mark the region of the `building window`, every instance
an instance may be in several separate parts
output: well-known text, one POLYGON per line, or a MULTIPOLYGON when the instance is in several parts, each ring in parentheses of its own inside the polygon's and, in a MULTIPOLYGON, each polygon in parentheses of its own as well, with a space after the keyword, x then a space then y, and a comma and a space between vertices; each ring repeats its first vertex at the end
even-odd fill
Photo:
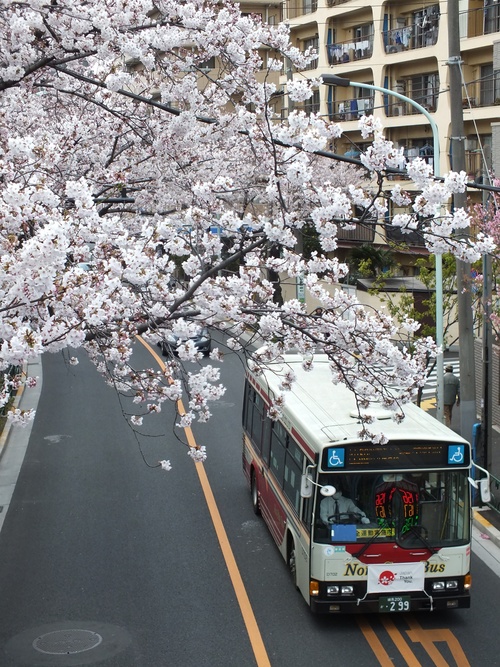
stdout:
POLYGON ((484 33, 489 34, 500 31, 500 3, 496 0, 484 0, 484 33))
POLYGON ((303 0, 303 13, 306 14, 314 12, 317 10, 317 0, 303 0))
POLYGON ((413 77, 409 80, 411 89, 411 98, 429 111, 436 111, 439 92, 439 77, 437 73, 433 74, 427 74, 413 77))
MULTIPOLYGON (((316 54, 318 53, 319 42, 319 38, 320 37, 316 36, 311 38, 303 40, 302 45, 302 50, 304 53, 307 49, 311 49, 315 50, 316 54)), ((318 56, 304 69, 309 70, 316 69, 318 66, 318 56)))
POLYGON ((484 135, 480 137, 472 136, 465 138, 465 162, 468 179, 482 184, 484 175, 491 169, 490 159, 492 146, 492 135, 484 135))
POLYGON ((493 64, 490 64, 481 66, 480 93, 480 103, 483 107, 485 105, 500 104, 500 70, 494 71, 493 64))
POLYGON ((414 48, 419 48, 436 44, 438 36, 439 20, 439 5, 435 5, 413 13, 413 30, 414 48))
POLYGON ((315 113, 319 113, 320 107, 320 94, 318 90, 317 90, 313 92, 313 95, 309 99, 305 101, 304 106, 304 111, 308 114, 315 113))

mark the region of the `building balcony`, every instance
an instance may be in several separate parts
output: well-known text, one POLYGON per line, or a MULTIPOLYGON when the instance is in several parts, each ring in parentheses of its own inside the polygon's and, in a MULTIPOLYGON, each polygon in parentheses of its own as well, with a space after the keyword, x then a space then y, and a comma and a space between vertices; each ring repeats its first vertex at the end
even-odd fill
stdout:
MULTIPOLYGON (((418 115, 422 113, 412 105, 401 100, 398 100, 394 102, 388 102, 384 104, 385 112, 387 117, 391 117, 411 115, 418 115)), ((433 93, 426 91, 425 95, 415 94, 408 96, 429 112, 432 113, 437 110, 438 98, 438 90, 433 93)))
POLYGON ((390 54, 410 50, 433 46, 437 43, 439 30, 439 17, 436 16, 434 24, 429 23, 429 25, 424 27, 416 24, 395 29, 383 31, 383 37, 386 53, 390 54))
POLYGON ((388 225, 385 230, 385 234, 387 242, 390 243, 403 244, 409 246, 425 248, 426 246, 424 237, 422 233, 418 231, 413 231, 409 233, 403 233, 400 228, 388 225))
POLYGON ((332 66, 349 62, 366 59, 371 57, 373 52, 373 34, 357 40, 353 39, 326 45, 328 62, 332 66))
POLYGON ((337 233, 337 239, 343 246, 352 244, 373 243, 375 238, 375 224, 358 224, 354 230, 343 229, 339 226, 337 233))
MULTIPOLYGON (((496 106, 500 105, 500 70, 493 70, 491 65, 488 72, 484 73, 487 67, 483 66, 481 79, 470 83, 466 83, 465 86, 467 92, 463 97, 463 106, 465 110, 471 107, 481 107, 496 106)), ((498 108, 495 113, 498 114, 498 108)))
POLYGON ((460 32, 461 38, 469 38, 482 36, 500 32, 500 3, 494 3, 483 7, 466 11, 460 13, 460 32))
POLYGON ((305 15, 315 12, 317 9, 317 0, 296 0, 288 3, 288 17, 290 19, 305 15))
POLYGON ((373 114, 374 100, 373 96, 367 96, 369 97, 355 98, 339 101, 332 101, 328 103, 329 111, 329 117, 331 121, 336 122, 355 120, 359 119, 362 115, 369 115, 373 114))
POLYGON ((318 57, 316 56, 306 67, 301 70, 302 71, 308 71, 316 69, 318 66, 318 57))

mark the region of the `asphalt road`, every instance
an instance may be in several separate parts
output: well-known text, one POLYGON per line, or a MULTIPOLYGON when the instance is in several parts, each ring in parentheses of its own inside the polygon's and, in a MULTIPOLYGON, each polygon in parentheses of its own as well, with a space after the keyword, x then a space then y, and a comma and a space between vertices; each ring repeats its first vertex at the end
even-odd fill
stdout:
MULTIPOLYGON (((43 361, 43 388, 24 461, 0 535, 0 666, 38 665, 48 667, 99 665, 106 667, 290 667, 317 664, 339 667, 477 665, 500 665, 497 643, 499 578, 477 557, 473 557, 473 608, 445 614, 327 618, 315 618, 292 585, 286 567, 262 520, 254 516, 241 467, 241 431, 242 369, 237 357, 228 356, 223 366, 223 379, 229 391, 213 409, 214 417, 210 424, 193 428, 197 443, 206 445, 209 456, 203 468, 213 498, 207 502, 197 469, 186 453, 185 434, 172 426, 173 411, 169 405, 148 424, 146 433, 137 440, 123 417, 120 401, 112 388, 106 386, 81 354, 79 367, 69 366, 61 355, 47 355, 43 361), (174 469, 167 473, 150 466, 167 457, 174 469), (219 511, 223 534, 214 527, 213 515, 219 511)), ((153 362, 147 350, 138 345, 135 365, 151 366, 153 362)))

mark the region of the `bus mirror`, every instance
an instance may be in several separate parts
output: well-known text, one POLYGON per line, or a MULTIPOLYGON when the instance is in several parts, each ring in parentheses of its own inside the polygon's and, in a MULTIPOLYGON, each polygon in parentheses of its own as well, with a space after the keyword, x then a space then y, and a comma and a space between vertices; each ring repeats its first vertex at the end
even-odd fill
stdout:
POLYGON ((478 482, 471 477, 469 475, 468 479, 469 483, 476 489, 480 489, 479 488, 478 482))
POLYGON ((484 473, 486 476, 480 479, 474 486, 477 488, 479 488, 481 500, 484 503, 491 503, 490 480, 490 473, 484 468, 477 464, 478 463, 473 462, 474 467, 484 473))
POLYGON ((330 485, 326 485, 321 487, 320 491, 321 495, 322 495, 326 497, 333 496, 336 492, 336 488, 330 485))
POLYGON ((480 495, 483 503, 491 503, 491 494, 490 489, 489 478, 487 477, 480 480, 479 481, 480 495))
POLYGON ((300 493, 302 498, 308 498, 312 496, 313 490, 313 483, 311 478, 309 474, 303 474, 301 478, 301 489, 300 493))

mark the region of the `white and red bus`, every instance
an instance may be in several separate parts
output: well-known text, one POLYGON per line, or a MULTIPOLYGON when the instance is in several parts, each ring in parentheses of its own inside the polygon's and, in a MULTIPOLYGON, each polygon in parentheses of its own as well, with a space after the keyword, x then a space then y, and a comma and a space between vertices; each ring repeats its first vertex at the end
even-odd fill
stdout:
POLYGON ((271 365, 259 375, 247 370, 243 412, 243 468, 251 490, 254 512, 261 514, 291 571, 295 584, 314 613, 348 613, 408 611, 470 607, 471 499, 470 482, 471 452, 469 443, 413 404, 404 406, 405 418, 401 424, 392 420, 389 411, 379 410, 372 430, 385 433, 389 443, 380 446, 359 438, 360 424, 353 393, 346 388, 332 383, 327 356, 315 357, 313 371, 304 371, 299 355, 286 355, 283 361, 271 365), (297 380, 287 394, 281 419, 272 421, 268 413, 274 397, 281 394, 279 386, 285 372, 292 368, 297 380))

